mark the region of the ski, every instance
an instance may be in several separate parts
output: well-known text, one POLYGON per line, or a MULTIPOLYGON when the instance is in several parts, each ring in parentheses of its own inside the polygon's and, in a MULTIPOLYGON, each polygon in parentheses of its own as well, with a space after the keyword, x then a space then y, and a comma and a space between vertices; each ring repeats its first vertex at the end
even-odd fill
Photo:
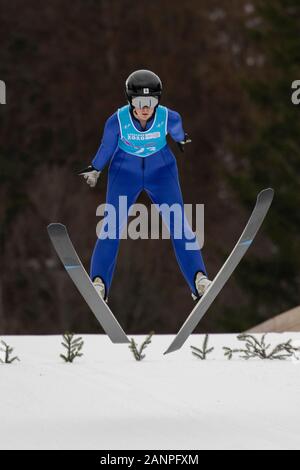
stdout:
POLYGON ((170 353, 180 349, 189 336, 194 330, 230 277, 247 251, 254 239, 265 218, 270 207, 274 196, 274 191, 271 187, 260 192, 257 197, 256 205, 244 230, 233 250, 216 276, 208 289, 198 302, 164 354, 170 353))
POLYGON ((113 343, 131 343, 105 301, 97 293, 89 276, 83 266, 69 237, 66 227, 62 224, 58 223, 52 223, 47 228, 50 239, 56 251, 66 270, 84 299, 99 322, 105 332, 113 343))

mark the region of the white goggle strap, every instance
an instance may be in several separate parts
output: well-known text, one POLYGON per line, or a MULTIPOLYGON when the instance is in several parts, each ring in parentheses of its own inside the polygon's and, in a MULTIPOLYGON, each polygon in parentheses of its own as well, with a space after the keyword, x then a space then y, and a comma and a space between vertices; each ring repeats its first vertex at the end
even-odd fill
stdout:
POLYGON ((141 96, 139 97, 133 97, 131 102, 133 107, 141 109, 146 106, 147 107, 154 108, 158 103, 158 98, 151 96, 145 97, 147 96, 141 96))

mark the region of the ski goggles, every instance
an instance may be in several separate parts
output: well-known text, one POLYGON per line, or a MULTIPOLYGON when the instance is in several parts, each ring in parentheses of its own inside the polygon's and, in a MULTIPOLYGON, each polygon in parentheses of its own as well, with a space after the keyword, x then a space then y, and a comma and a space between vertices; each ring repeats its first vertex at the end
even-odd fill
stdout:
POLYGON ((137 97, 133 97, 131 101, 133 107, 141 109, 144 107, 148 107, 153 108, 158 105, 158 98, 153 96, 139 96, 137 97))

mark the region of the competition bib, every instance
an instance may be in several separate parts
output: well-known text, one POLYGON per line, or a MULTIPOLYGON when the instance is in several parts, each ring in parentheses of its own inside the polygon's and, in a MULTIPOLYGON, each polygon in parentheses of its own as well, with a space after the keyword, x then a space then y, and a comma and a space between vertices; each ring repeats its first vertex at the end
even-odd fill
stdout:
POLYGON ((118 117, 120 129, 120 135, 118 145, 122 150, 130 154, 145 157, 152 155, 162 149, 167 143, 166 139, 167 129, 168 111, 166 107, 159 105, 157 106, 154 120, 152 126, 147 130, 142 132, 137 129, 134 124, 129 110, 130 106, 126 105, 118 110, 118 117))

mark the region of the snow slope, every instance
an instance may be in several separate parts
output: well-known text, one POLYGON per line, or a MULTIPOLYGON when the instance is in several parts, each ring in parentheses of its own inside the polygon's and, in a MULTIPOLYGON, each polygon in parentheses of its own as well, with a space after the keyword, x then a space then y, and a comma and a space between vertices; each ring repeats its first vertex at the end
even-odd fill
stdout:
MULTIPOLYGON (((62 352, 60 336, 11 336, 2 338, 15 348, 15 352, 21 359, 20 363, 0 366, 1 383, 0 392, 0 449, 248 449, 300 449, 300 362, 292 361, 287 362, 227 360, 223 357, 222 346, 237 346, 236 335, 211 335, 209 343, 216 348, 207 361, 200 361, 191 354, 190 345, 200 346, 204 336, 193 335, 181 350, 166 356, 161 355, 174 336, 154 336, 151 344, 146 351, 146 358, 141 362, 135 361, 127 345, 114 345, 103 335, 84 335, 84 356, 72 364, 64 364, 58 355, 62 352)), ((274 343, 292 338, 300 344, 300 333, 270 334, 269 339, 274 343)), ((145 336, 135 336, 139 343, 145 336)))

